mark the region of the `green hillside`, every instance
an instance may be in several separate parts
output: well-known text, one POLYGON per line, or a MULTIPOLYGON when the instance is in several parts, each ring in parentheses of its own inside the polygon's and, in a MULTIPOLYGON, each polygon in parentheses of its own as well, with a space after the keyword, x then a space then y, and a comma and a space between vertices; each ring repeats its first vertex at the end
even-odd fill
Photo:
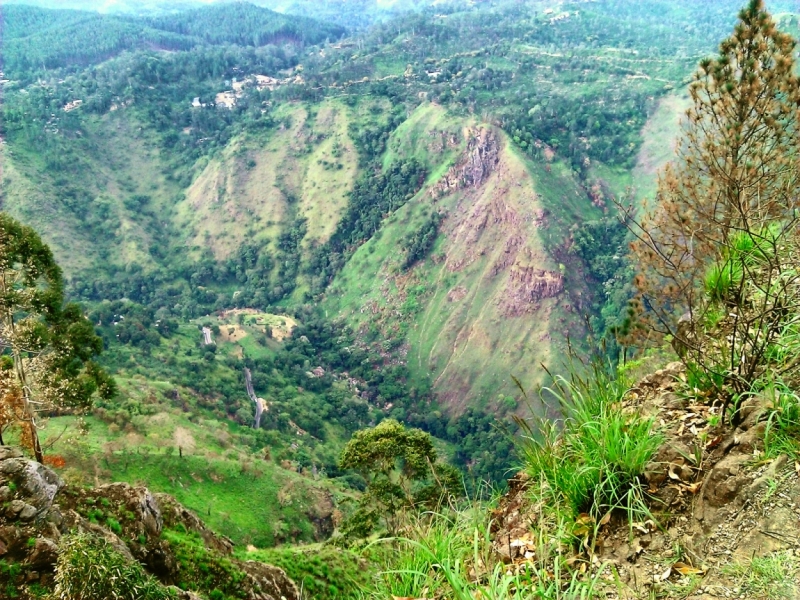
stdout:
MULTIPOLYGON (((668 159, 684 104, 684 84, 698 58, 710 52, 733 21, 735 2, 726 0, 695 6, 652 0, 634 6, 621 0, 559 4, 530 2, 448 3, 418 10, 348 35, 342 27, 238 3, 147 17, 6 6, 2 209, 40 230, 68 275, 72 297, 83 302, 106 340, 105 364, 123 383, 143 378, 142 389, 126 384, 115 405, 99 407, 113 413, 133 398, 156 396, 154 415, 167 414, 165 429, 188 428, 171 410, 182 403, 168 389, 189 400, 193 422, 236 423, 246 436, 233 445, 246 456, 271 448, 308 472, 323 470, 346 486, 359 484, 336 467, 336 453, 354 430, 390 416, 437 435, 475 478, 500 478, 510 463, 512 415, 529 411, 513 378, 529 392, 530 407, 544 409, 536 391, 547 379, 541 364, 558 373, 570 346, 586 349, 604 336, 613 354, 612 328, 622 320, 631 290, 624 229, 616 217, 616 201, 652 196, 656 169, 668 159), (247 431, 253 408, 244 388, 243 368, 252 370, 256 392, 276 406, 257 433, 247 431), (246 331, 248 314, 279 315, 300 324, 292 337, 276 339, 271 325, 246 331), (235 330, 212 348, 204 348, 197 324, 235 330), (310 436, 297 446, 298 429, 310 436)), ((94 449, 117 438, 100 415, 94 449)), ((788 11, 780 20, 783 27, 797 27, 797 17, 788 11)), ((111 477, 140 477, 111 467, 111 477)), ((147 440, 151 427, 143 422, 136 431, 147 440)))

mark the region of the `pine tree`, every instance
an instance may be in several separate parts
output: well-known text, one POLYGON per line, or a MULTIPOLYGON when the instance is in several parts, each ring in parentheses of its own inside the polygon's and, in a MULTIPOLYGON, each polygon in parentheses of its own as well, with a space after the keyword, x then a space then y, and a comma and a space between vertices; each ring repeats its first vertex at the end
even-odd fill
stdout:
POLYGON ((40 415, 57 410, 82 410, 90 407, 93 394, 98 391, 106 398, 116 393, 113 380, 91 360, 102 351, 102 340, 95 334, 92 326, 75 304, 64 304, 63 276, 50 250, 33 229, 20 224, 7 215, 0 213, 0 434, 11 424, 21 424, 23 443, 31 448, 40 463, 44 458, 38 434, 40 415))
MULTIPOLYGON (((640 269, 635 281, 639 294, 630 311, 634 327, 622 333, 633 333, 639 342, 669 334, 688 366, 703 375, 707 384, 727 400, 746 391, 763 372, 787 328, 796 326, 800 293, 796 268, 800 179, 797 150, 800 145, 800 90, 795 72, 795 40, 779 30, 761 0, 752 0, 740 13, 733 35, 721 43, 719 56, 702 61, 689 89, 694 106, 688 111, 676 160, 660 174, 655 207, 640 221, 630 218, 635 239, 631 249, 640 269)), ((786 362, 779 370, 793 365, 786 362)))

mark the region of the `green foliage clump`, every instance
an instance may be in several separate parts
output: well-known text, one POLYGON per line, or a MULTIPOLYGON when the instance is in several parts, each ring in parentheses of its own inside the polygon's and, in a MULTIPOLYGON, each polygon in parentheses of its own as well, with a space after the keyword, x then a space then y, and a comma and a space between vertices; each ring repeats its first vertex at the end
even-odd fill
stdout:
POLYGON ((524 467, 533 480, 545 483, 542 493, 550 497, 556 506, 566 508, 574 518, 585 512, 598 519, 613 509, 625 509, 630 516, 649 513, 645 503, 645 489, 640 477, 662 442, 662 436, 653 431, 654 421, 624 410, 621 401, 627 389, 625 381, 595 360, 588 375, 584 377, 573 374, 569 380, 558 377, 551 392, 557 399, 564 418, 561 431, 556 423, 542 422, 540 437, 531 436, 521 448, 524 467))
POLYGON ((5 583, 6 581, 4 588, 0 587, 0 591, 4 590, 9 598, 14 598, 18 596, 17 591, 16 580, 21 574, 23 570, 23 566, 21 564, 14 562, 8 562, 4 559, 0 561, 0 575, 5 583))
POLYGON ((18 222, 7 214, 0 213, 0 311, 4 317, 0 321, 0 336, 3 340, 4 365, 14 367, 13 376, 10 368, 0 371, 0 441, 3 429, 16 422, 23 427, 25 444, 32 448, 38 461, 44 460, 36 425, 38 414, 48 410, 70 409, 81 410, 90 407, 95 392, 108 399, 116 393, 115 382, 92 360, 102 352, 102 342, 78 305, 64 303, 64 282, 62 273, 50 249, 33 229, 18 222))
POLYGON ((105 540, 86 534, 79 533, 62 536, 59 546, 59 554, 55 575, 56 587, 52 598, 58 600, 169 600, 176 596, 146 573, 139 563, 129 561, 105 540))
POLYGON ((356 470, 368 481, 367 489, 358 502, 358 509, 347 520, 342 529, 347 537, 366 537, 383 521, 391 531, 397 531, 404 511, 435 507, 450 495, 460 495, 461 477, 453 466, 437 462, 437 454, 429 434, 417 429, 407 429, 394 419, 388 419, 375 427, 357 432, 345 447, 340 462, 340 468, 356 470))
POLYGON ((763 388, 757 391, 755 395, 767 400, 765 415, 766 415, 766 427, 764 435, 765 454, 767 458, 776 458, 782 454, 786 454, 794 458, 800 457, 800 395, 780 380, 768 382, 763 388))
POLYGON ((741 265, 728 260, 723 262, 712 265, 707 272, 705 280, 705 288, 710 300, 717 302, 725 302, 741 285, 744 273, 741 265))
POLYGON ((438 228, 444 216, 436 212, 429 217, 418 230, 409 234, 402 240, 401 244, 406 254, 402 269, 407 270, 419 261, 425 259, 436 241, 438 233, 438 228))
POLYGON ((215 551, 207 549, 198 534, 174 530, 165 530, 162 537, 168 542, 175 555, 179 565, 179 579, 176 583, 182 589, 206 593, 210 595, 215 594, 221 600, 225 600, 229 598, 245 598, 246 594, 242 586, 246 578, 246 574, 237 568, 231 560, 220 555, 215 551))
POLYGON ((734 232, 728 245, 724 250, 724 256, 720 261, 710 266, 705 278, 705 290, 711 302, 724 303, 731 302, 739 295, 743 281, 753 279, 751 272, 761 264, 773 258, 782 234, 779 228, 774 224, 758 235, 745 231, 734 232))
POLYGON ((324 546, 313 550, 284 549, 280 548, 260 551, 246 554, 247 560, 257 560, 280 568, 301 588, 308 598, 323 600, 361 600, 361 591, 369 585, 377 571, 376 564, 369 558, 365 558, 348 549, 324 546))

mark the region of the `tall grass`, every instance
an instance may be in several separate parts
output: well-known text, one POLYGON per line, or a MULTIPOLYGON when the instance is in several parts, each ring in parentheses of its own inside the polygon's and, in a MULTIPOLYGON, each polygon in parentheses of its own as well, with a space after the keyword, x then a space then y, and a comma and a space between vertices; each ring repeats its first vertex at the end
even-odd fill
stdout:
POLYGON ((766 425, 764 437, 765 454, 767 458, 774 458, 782 454, 786 454, 794 458, 800 457, 800 395, 780 380, 771 382, 758 393, 768 399, 766 410, 766 425))
POLYGON ((364 600, 389 600, 399 598, 446 598, 456 600, 512 600, 535 599, 558 600, 587 600, 594 597, 598 581, 598 574, 585 575, 570 565, 570 554, 564 551, 562 540, 569 536, 570 526, 566 520, 561 521, 558 528, 539 531, 536 536, 536 551, 531 559, 523 565, 508 566, 498 561, 492 550, 490 527, 485 508, 475 508, 444 515, 424 515, 409 529, 407 537, 382 540, 376 543, 393 545, 392 565, 380 574, 371 588, 364 590, 364 600))
POLYGON ((629 387, 625 379, 598 360, 591 363, 587 374, 581 375, 574 371, 570 378, 556 377, 554 387, 546 389, 557 401, 564 419, 561 423, 541 421, 537 432, 531 428, 519 448, 525 470, 533 480, 543 482, 542 497, 558 508, 566 508, 573 518, 585 512, 598 519, 614 509, 626 510, 631 519, 649 514, 646 502, 645 486, 641 478, 645 468, 663 441, 663 436, 654 431, 654 420, 623 407, 622 400, 629 387))

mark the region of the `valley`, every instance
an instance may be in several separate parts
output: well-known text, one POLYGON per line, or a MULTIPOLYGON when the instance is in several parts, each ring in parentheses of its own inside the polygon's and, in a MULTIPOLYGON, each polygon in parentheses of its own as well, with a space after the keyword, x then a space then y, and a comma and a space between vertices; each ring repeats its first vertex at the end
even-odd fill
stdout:
MULTIPOLYGON (((243 367, 251 368, 259 396, 282 395, 288 409, 276 432, 291 439, 290 421, 306 432, 328 428, 304 422, 302 405, 279 390, 293 380, 312 407, 326 396, 352 394, 335 380, 309 385, 307 374, 317 367, 341 380, 355 379, 366 424, 380 414, 425 428, 448 443, 469 439, 458 460, 476 467, 475 477, 495 476, 510 463, 504 430, 514 430, 511 415, 551 411, 537 396, 552 370, 562 370, 569 346, 606 333, 626 303, 624 263, 587 270, 588 257, 572 242, 579 228, 602 226, 611 247, 590 250, 608 257, 622 253, 614 202, 652 194, 656 168, 667 160, 683 103, 675 89, 706 42, 695 36, 679 55, 666 56, 658 45, 620 53, 613 40, 593 41, 588 48, 572 45, 572 28, 600 33, 615 3, 610 2, 559 23, 536 2, 521 21, 516 8, 500 3, 490 19, 471 9, 378 26, 351 42, 332 42, 306 51, 295 45, 238 51, 240 58, 222 58, 214 46, 171 53, 135 51, 86 67, 65 67, 63 79, 49 78, 28 86, 13 81, 6 85, 3 208, 40 231, 66 271, 74 295, 108 318, 108 303, 137 326, 129 336, 104 335, 108 349, 103 360, 122 380, 136 375, 151 379, 153 359, 139 356, 138 348, 182 365, 157 377, 203 409, 246 426, 252 406, 244 391, 243 367), (293 363, 288 381, 269 376, 270 365, 288 351, 280 334, 266 340, 256 331, 219 335, 212 355, 187 334, 195 321, 248 328, 216 316, 238 310, 284 314, 298 323, 298 333, 308 320, 326 330, 293 363), (497 30, 510 27, 525 36, 512 44, 494 39, 497 30), (225 90, 235 90, 235 103, 213 106, 225 90), (237 83, 280 80, 281 86, 237 83), (213 65, 209 74, 196 75, 201 64, 213 65), (497 417, 508 422, 499 430, 490 425, 497 417), (175 334, 157 329, 166 320, 175 334), (221 59, 225 78, 214 74, 221 59), (490 459, 489 446, 503 449, 490 459), (203 371, 202 383, 188 374, 203 371), (434 41, 422 59, 417 52, 434 41)), ((329 471, 344 431, 336 430, 323 442, 329 471)), ((646 13, 626 16, 660 37, 667 32, 646 13)), ((173 403, 147 381, 139 394, 155 394, 165 407, 173 403)), ((189 13, 195 35, 204 36, 202 13, 189 13)), ((264 19, 254 7, 234 14, 264 19)))
MULTIPOLYGON (((239 549, 291 571, 292 544, 317 550, 358 509, 371 480, 356 469, 342 468, 340 456, 354 434, 393 420, 428 433, 439 458, 460 469, 467 494, 493 494, 522 462, 518 440, 541 435, 524 423, 559 422, 564 413, 553 387, 577 368, 575 357, 600 353, 613 365, 629 356, 622 343, 635 293, 625 207, 654 204, 659 172, 673 158, 692 103, 687 91, 695 67, 732 28, 740 2, 717 0, 692 6, 667 0, 379 2, 132 3, 79 1, 4 3, 0 210, 39 232, 63 271, 68 299, 79 303, 103 344, 97 363, 117 381, 116 398, 96 399, 90 411, 52 411, 40 436, 51 468, 76 488, 122 482, 170 495, 239 549)), ((768 2, 782 31, 797 32, 800 20, 793 2, 768 2)), ((12 445, 26 441, 11 430, 12 445)))

